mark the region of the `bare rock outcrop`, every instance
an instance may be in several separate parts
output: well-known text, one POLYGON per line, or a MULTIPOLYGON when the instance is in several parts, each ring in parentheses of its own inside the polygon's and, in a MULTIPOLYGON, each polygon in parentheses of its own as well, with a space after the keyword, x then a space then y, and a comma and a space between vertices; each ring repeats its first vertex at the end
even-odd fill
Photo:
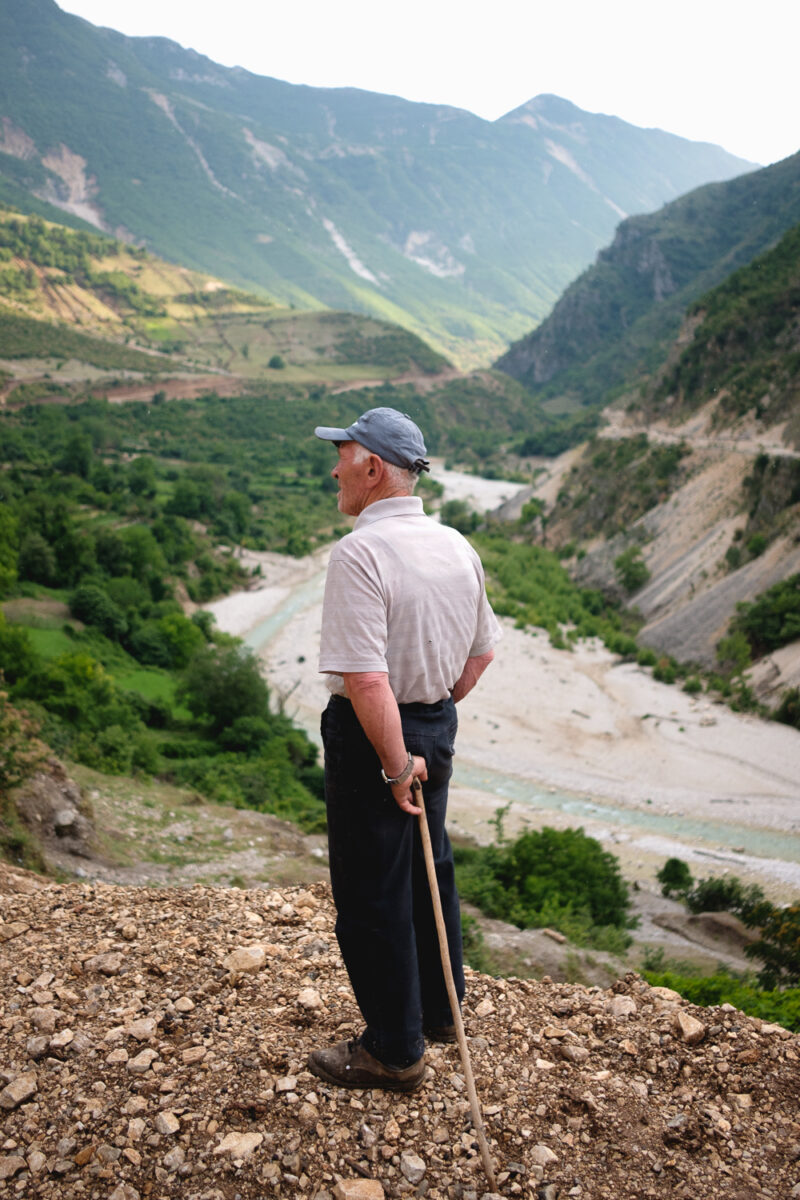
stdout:
POLYGON ((11 797, 20 818, 28 828, 50 865, 66 865, 70 859, 91 857, 95 833, 89 809, 77 784, 70 778, 61 762, 53 756, 46 764, 13 790, 11 797))
MULTIPOLYGON (((305 1069, 309 1049, 358 1034, 361 1025, 336 945, 328 887, 318 883, 304 890, 161 889, 51 883, 0 896, 0 1178, 11 1197, 215 1200, 355 1195, 477 1199, 488 1192, 474 1136, 457 1047, 431 1046, 424 1086, 412 1096, 329 1088, 305 1069), (250 949, 254 970, 239 970, 235 952, 250 949)), ((667 989, 654 989, 632 974, 609 989, 486 977, 470 971, 463 1013, 501 1195, 602 1200, 669 1196, 709 1200, 783 1200, 800 1189, 800 1038, 729 1008, 696 1009, 667 989)))

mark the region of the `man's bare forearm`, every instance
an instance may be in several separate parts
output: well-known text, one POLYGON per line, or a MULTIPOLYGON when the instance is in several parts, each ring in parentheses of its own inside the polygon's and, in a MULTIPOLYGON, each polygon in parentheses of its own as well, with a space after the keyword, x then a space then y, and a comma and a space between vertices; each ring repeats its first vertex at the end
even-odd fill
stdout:
POLYGON ((494 651, 490 650, 484 654, 468 658, 461 675, 454 686, 452 692, 452 698, 457 703, 471 691, 494 658, 494 651))
POLYGON ((390 687, 387 674, 376 672, 360 672, 356 673, 345 673, 343 677, 347 695, 352 704, 362 728, 376 751, 388 776, 394 777, 400 774, 407 765, 408 754, 405 745, 398 706, 390 687))
MULTIPOLYGON (((408 764, 409 752, 406 747, 397 702, 389 684, 387 673, 371 672, 343 673, 346 692, 364 732, 375 750, 388 777, 395 778, 404 772, 408 764)), ((427 770, 424 758, 414 756, 412 775, 402 782, 391 787, 393 797, 400 808, 411 815, 419 815, 420 809, 413 803, 412 784, 414 778, 427 780, 427 770)))

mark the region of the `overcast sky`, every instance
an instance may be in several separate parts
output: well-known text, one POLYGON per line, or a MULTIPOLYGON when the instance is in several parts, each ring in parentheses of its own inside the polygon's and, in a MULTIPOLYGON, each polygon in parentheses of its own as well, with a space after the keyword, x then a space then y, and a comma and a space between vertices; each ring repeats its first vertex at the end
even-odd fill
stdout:
POLYGON ((397 4, 371 0, 197 0, 57 0, 62 9, 129 35, 164 35, 227 66, 240 65, 255 73, 316 86, 353 86, 424 101, 456 105, 492 121, 538 94, 554 93, 589 111, 612 114, 638 126, 660 128, 693 140, 713 142, 750 161, 766 165, 800 150, 800 49, 800 0, 677 0, 656 4, 648 0, 400 0, 397 4))

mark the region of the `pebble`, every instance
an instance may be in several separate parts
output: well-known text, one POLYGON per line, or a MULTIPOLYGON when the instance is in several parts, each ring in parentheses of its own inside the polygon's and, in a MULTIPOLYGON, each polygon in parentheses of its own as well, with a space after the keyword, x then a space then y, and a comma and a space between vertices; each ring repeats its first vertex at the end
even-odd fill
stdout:
POLYGON ((35 1095, 38 1089, 37 1077, 35 1072, 28 1072, 19 1076, 7 1084, 0 1093, 0 1107, 8 1110, 12 1110, 29 1100, 35 1095))
POLYGON ((125 1032, 128 1036, 140 1041, 147 1041, 152 1040, 156 1033, 158 1025, 156 1018, 152 1017, 147 1017, 132 1021, 129 1025, 125 1026, 125 1032))
POLYGON ((633 1015, 637 1012, 637 1006, 635 1001, 632 997, 624 995, 614 995, 608 1004, 608 1011, 613 1018, 619 1019, 633 1015))
POLYGON ((143 1074, 148 1071, 155 1060, 158 1059, 158 1053, 152 1049, 148 1048, 143 1050, 136 1056, 127 1062, 127 1070, 133 1074, 143 1074))
POLYGON ((0 1158, 0 1180, 6 1180, 10 1179, 20 1171, 25 1169, 26 1163, 24 1159, 18 1155, 10 1155, 0 1158))
POLYGON ((162 1111, 157 1116, 155 1120, 155 1127, 158 1132, 166 1136, 171 1136, 180 1131, 180 1121, 174 1113, 170 1111, 162 1111))
POLYGON ((266 964, 267 956, 266 948, 259 944, 252 944, 233 951, 222 960, 222 965, 233 974, 251 973, 259 971, 266 964))
POLYGON ((417 1153, 405 1151, 400 1155, 400 1170, 404 1177, 411 1183, 415 1185, 420 1183, 426 1172, 426 1165, 423 1159, 417 1153))
POLYGON ((369 1179, 341 1180, 335 1186, 332 1194, 334 1200, 384 1200, 385 1194, 383 1187, 377 1180, 369 1179))
POLYGON ((679 1009, 675 1014, 673 1020, 673 1028, 677 1035, 687 1044, 694 1045, 702 1041, 706 1033, 706 1028, 702 1021, 679 1009))
POLYGON ((207 1051, 204 1046, 198 1045, 189 1047, 181 1052, 181 1058, 184 1064, 191 1065, 202 1061, 206 1056, 207 1051))
POLYGON ((261 1145, 264 1139, 264 1135, 258 1132, 231 1132, 226 1135, 213 1151, 215 1157, 226 1153, 232 1160, 246 1159, 261 1145))
POLYGON ((88 959, 84 965, 86 970, 97 972, 109 977, 118 975, 122 967, 124 961, 123 956, 120 952, 104 952, 96 955, 88 959))

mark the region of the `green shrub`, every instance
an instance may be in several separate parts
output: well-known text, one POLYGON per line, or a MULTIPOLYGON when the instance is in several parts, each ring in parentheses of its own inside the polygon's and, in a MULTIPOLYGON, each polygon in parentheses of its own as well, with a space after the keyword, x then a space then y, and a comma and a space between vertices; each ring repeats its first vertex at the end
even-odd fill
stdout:
POLYGON ((800 730, 800 688, 796 687, 787 689, 783 694, 780 704, 774 714, 774 719, 800 730))
POLYGON ((630 594, 640 589, 650 579, 651 574, 643 559, 640 547, 629 547, 614 559, 614 569, 619 582, 626 592, 630 594))
POLYGON ((666 897, 673 895, 685 896, 691 888, 693 883, 693 878, 687 863, 676 857, 670 857, 655 877, 662 886, 662 894, 666 897))
POLYGON ((661 656, 656 662, 653 671, 653 678, 658 681, 670 684, 674 684, 677 674, 677 664, 668 656, 661 656))
POLYGON ((685 894, 685 901, 691 912, 728 912, 744 916, 750 909, 763 900, 763 890, 756 884, 746 886, 735 876, 712 877, 699 880, 692 889, 685 894))
POLYGON ((192 659, 182 676, 178 691, 178 698, 185 703, 194 716, 208 725, 213 734, 218 734, 242 717, 257 717, 269 721, 269 691, 256 659, 250 651, 239 645, 217 646, 204 645, 192 659))
POLYGON ((620 874, 618 860, 580 829, 557 830, 546 827, 540 831, 524 833, 510 843, 502 838, 502 817, 505 810, 498 810, 497 819, 500 842, 478 849, 460 848, 455 851, 459 888, 464 897, 477 905, 488 915, 508 921, 524 928, 554 925, 587 941, 600 936, 599 930, 610 927, 622 935, 621 942, 627 942, 629 899, 628 889, 620 874))

